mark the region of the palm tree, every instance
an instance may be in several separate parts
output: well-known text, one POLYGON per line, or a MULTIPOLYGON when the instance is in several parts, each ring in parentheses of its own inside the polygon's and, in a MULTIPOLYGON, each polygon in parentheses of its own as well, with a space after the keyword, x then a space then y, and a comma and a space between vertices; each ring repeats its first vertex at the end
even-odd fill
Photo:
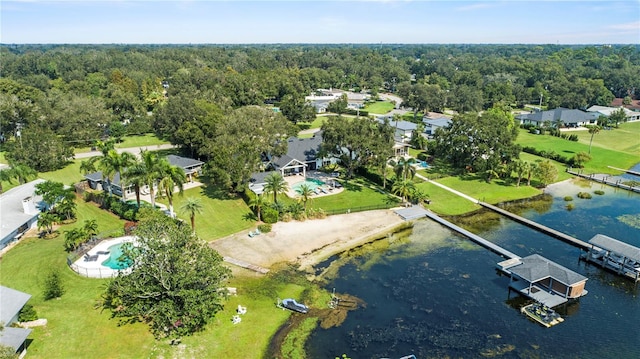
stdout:
POLYGON ((76 201, 75 203, 76 196, 74 190, 71 188, 64 190, 62 197, 58 199, 55 209, 57 213, 64 217, 64 219, 68 220, 72 219, 76 217, 76 201))
POLYGON ((111 185, 112 179, 116 174, 120 175, 121 196, 123 201, 125 200, 125 186, 122 174, 127 167, 135 163, 136 157, 132 154, 128 152, 119 153, 113 149, 108 151, 106 156, 101 157, 100 162, 100 166, 102 170, 103 176, 105 176, 109 184, 108 191, 111 196, 111 185))
POLYGON ((414 158, 404 159, 406 158, 401 158, 397 161, 391 161, 392 166, 394 167, 394 171, 396 175, 396 177, 406 181, 408 176, 411 180, 415 176, 416 170, 414 166, 412 165, 416 163, 416 160, 414 158))
POLYGON ((155 184, 160 175, 161 166, 159 157, 156 153, 148 151, 141 151, 140 156, 141 156, 143 173, 144 182, 149 188, 150 195, 151 199, 152 208, 155 208, 155 184))
POLYGON ((88 220, 84 221, 83 229, 90 238, 98 233, 98 224, 96 219, 92 219, 88 220))
POLYGON ((129 186, 129 185, 133 186, 137 204, 138 208, 140 208, 141 200, 140 198, 141 188, 146 184, 145 169, 144 165, 141 160, 137 160, 134 164, 130 166, 125 169, 123 175, 124 179, 120 178, 124 185, 129 186))
POLYGON ((256 211, 258 222, 262 221, 261 220, 261 212, 262 208, 268 204, 266 197, 263 195, 257 195, 251 199, 249 203, 250 208, 252 208, 256 211))
POLYGON ((305 183, 300 186, 299 189, 295 190, 300 194, 300 200, 303 202, 305 213, 307 208, 307 203, 313 194, 315 193, 311 186, 305 183))
POLYGON ((15 178, 18 180, 19 184, 23 184, 27 182, 31 179, 37 177, 37 171, 26 165, 18 164, 19 165, 12 166, 11 170, 13 174, 13 178, 15 178))
POLYGON ((527 162, 526 162, 519 160, 518 161, 514 161, 512 164, 513 171, 516 173, 517 179, 516 187, 519 187, 520 185, 521 180, 524 176, 527 170, 527 162))
POLYGON ((531 179, 533 175, 536 172, 537 168, 537 163, 525 162, 525 172, 527 176, 527 186, 531 186, 531 179))
POLYGON ((592 145, 592 143, 594 136, 600 132, 600 126, 596 125, 591 125, 593 126, 588 126, 588 131, 591 135, 590 141, 589 150, 588 154, 590 154, 592 145))
POLYGON ((265 178, 265 182, 264 189, 265 193, 273 193, 274 203, 277 203, 277 194, 284 193, 288 190, 288 185, 280 173, 275 172, 265 178))
POLYGON ((171 165, 166 159, 162 159, 159 164, 159 169, 160 177, 158 188, 166 195, 169 205, 170 216, 174 218, 173 205, 173 192, 175 187, 177 186, 180 194, 182 194, 184 189, 184 184, 187 180, 184 170, 180 167, 171 165))
POLYGON ((405 179, 403 180, 399 180, 395 181, 392 187, 392 192, 397 195, 401 196, 406 203, 407 198, 416 190, 415 185, 413 181, 409 179, 405 179))
POLYGON ((58 220, 58 218, 54 213, 50 212, 43 212, 39 214, 37 224, 38 230, 40 230, 44 228, 46 230, 46 234, 51 234, 53 230, 53 226, 58 220))
POLYGON ((203 206, 201 202, 200 198, 188 197, 185 203, 180 207, 182 212, 187 213, 190 218, 193 234, 195 234, 195 217, 196 213, 202 213, 203 206))

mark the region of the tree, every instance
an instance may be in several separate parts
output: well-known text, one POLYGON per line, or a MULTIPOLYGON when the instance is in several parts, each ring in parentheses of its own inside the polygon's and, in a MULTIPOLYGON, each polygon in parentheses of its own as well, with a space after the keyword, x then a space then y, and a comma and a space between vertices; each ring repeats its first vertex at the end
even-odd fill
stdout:
POLYGON ((38 222, 37 224, 38 230, 44 229, 46 235, 51 234, 53 231, 53 225, 58 222, 59 218, 58 217, 55 213, 49 212, 43 212, 39 214, 38 218, 38 222))
POLYGON ((264 192, 268 194, 273 194, 273 202, 277 204, 277 195, 284 193, 288 190, 288 185, 280 173, 274 172, 266 177, 265 179, 264 192))
POLYGON ((522 179, 526 173, 527 171, 527 166, 528 168, 527 162, 521 160, 517 160, 517 161, 512 162, 511 168, 516 174, 517 179, 516 186, 517 187, 519 187, 522 179))
POLYGON ((307 203, 310 199, 313 194, 315 194, 314 190, 311 187, 311 186, 305 183, 301 185, 297 191, 299 195, 300 200, 303 202, 304 208, 305 213, 307 208, 307 203))
POLYGON ((261 220, 261 214, 262 210, 268 203, 265 196, 263 195, 257 195, 253 197, 252 197, 249 203, 250 208, 253 208, 256 212, 258 222, 262 221, 261 220))
POLYGON ((21 164, 13 166, 11 170, 13 174, 13 177, 17 179, 19 184, 23 184, 26 183, 37 176, 37 171, 36 171, 27 165, 21 164))
POLYGON ((591 160, 592 158, 589 154, 582 151, 578 153, 574 155, 574 156, 571 160, 572 164, 579 168, 582 168, 584 163, 585 163, 591 160))
POLYGON ((285 117, 289 120, 294 123, 303 122, 312 122, 315 118, 315 110, 313 106, 306 102, 303 96, 289 94, 284 96, 280 104, 280 109, 285 117))
POLYGON ((394 182, 392 189, 393 193, 402 197, 403 201, 406 201, 407 199, 416 189, 415 185, 413 181, 409 179, 399 179, 394 182))
POLYGON ((534 173, 536 173, 538 165, 537 163, 525 162, 525 172, 527 179, 527 186, 531 186, 531 179, 534 173))
POLYGON ((48 300, 61 297, 65 292, 61 276, 57 270, 53 270, 48 273, 44 283, 45 286, 43 294, 45 300, 48 300))
POLYGON ((329 112, 335 113, 339 115, 343 114, 346 111, 348 103, 347 95, 346 94, 342 94, 339 98, 329 103, 327 110, 329 112))
POLYGON ((591 134, 589 148, 588 154, 590 155, 592 144, 593 139, 595 135, 599 133, 601 128, 597 125, 591 125, 589 126, 588 127, 587 125, 589 134, 591 134))
POLYGON ((146 169, 144 164, 141 159, 136 159, 136 161, 130 166, 125 169, 123 175, 120 179, 124 186, 133 186, 134 191, 136 198, 137 207, 140 208, 141 202, 140 193, 141 195, 141 189, 147 182, 146 173, 146 169))
POLYGON ((135 174, 148 186, 150 195, 152 208, 155 208, 156 183, 161 171, 161 164, 160 159, 156 153, 149 151, 141 151, 140 156, 141 162, 137 168, 138 172, 135 174))
POLYGON ((18 165, 25 165, 37 171, 42 172, 51 171, 62 168, 67 164, 69 159, 73 157, 73 147, 64 144, 59 136, 53 131, 41 123, 37 123, 28 125, 21 130, 17 141, 7 144, 6 158, 14 168, 18 165))
POLYGON ((163 192, 169 203, 170 216, 174 217, 173 204, 173 192, 176 186, 178 189, 180 194, 183 194, 184 186, 187 180, 184 170, 180 167, 171 165, 166 159, 160 160, 159 169, 160 178, 158 186, 159 191, 163 192))
POLYGON ((415 176, 416 170, 414 165, 417 161, 413 158, 401 158, 397 161, 392 160, 390 163, 394 168, 394 172, 397 178, 402 180, 411 179, 415 176))
POLYGON ((128 152, 119 153, 113 149, 108 151, 106 156, 101 157, 100 167, 104 176, 106 177, 108 184, 108 192, 111 196, 111 185, 112 179, 118 173, 120 177, 121 197, 124 202, 125 198, 125 186, 126 180, 122 179, 125 168, 135 163, 136 159, 134 155, 128 152))
POLYGON ((626 122, 627 119, 625 111, 623 108, 619 108, 619 109, 613 112, 609 117, 609 123, 613 123, 616 128, 618 127, 620 123, 626 122))
POLYGON ((550 160, 546 160, 539 163, 536 170, 536 176, 541 182, 544 188, 545 187, 552 182, 557 178, 558 172, 556 168, 550 160))
POLYGON ((35 185, 35 194, 41 196, 47 210, 51 210, 60 198, 64 196, 66 191, 63 183, 52 181, 45 181, 35 185))
POLYGON ((192 235, 188 228, 168 217, 149 210, 143 217, 135 231, 136 244, 124 246, 123 253, 131 262, 130 273, 119 273, 108 285, 103 297, 103 308, 110 310, 113 317, 120 318, 122 323, 142 322, 148 324, 150 330, 156 338, 177 338, 191 334, 203 329, 211 318, 223 308, 223 301, 226 297, 226 291, 221 290, 231 275, 230 269, 223 265, 223 258, 205 242, 192 235))
POLYGON ((78 246, 82 242, 86 239, 86 235, 85 231, 81 228, 74 228, 74 229, 66 231, 65 232, 64 248, 68 252, 74 251, 78 246))
POLYGON ((184 213, 188 214, 191 222, 192 233, 195 234, 195 218, 196 214, 202 213, 203 207, 200 198, 188 197, 182 205, 180 209, 184 213))
POLYGON ((4 169, 0 169, 0 194, 3 193, 3 187, 2 182, 5 181, 11 183, 14 178, 14 173, 11 168, 6 168, 4 169))
POLYGON ((320 152, 321 156, 333 156, 339 158, 342 164, 347 170, 346 178, 351 178, 356 168, 364 166, 370 162, 377 163, 381 163, 383 158, 388 158, 388 154, 393 145, 393 128, 387 123, 381 123, 373 119, 367 118, 359 118, 349 119, 333 117, 324 122, 322 129, 322 137, 323 141, 320 152))

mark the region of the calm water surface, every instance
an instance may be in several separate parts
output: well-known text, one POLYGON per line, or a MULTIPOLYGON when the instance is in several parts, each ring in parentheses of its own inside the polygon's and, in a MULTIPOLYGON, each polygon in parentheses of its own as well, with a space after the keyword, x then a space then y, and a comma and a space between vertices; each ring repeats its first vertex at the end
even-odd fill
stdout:
MULTIPOLYGON (((413 353, 419 358, 486 358, 640 358, 640 289, 629 281, 578 260, 581 250, 506 219, 495 217, 476 233, 522 256, 537 253, 588 277, 586 289, 590 292, 578 302, 557 308, 565 318, 564 322, 551 328, 545 328, 520 314, 519 309, 526 301, 508 290, 509 278, 496 273, 495 266, 502 258, 428 220, 418 220, 409 236, 389 239, 390 246, 379 246, 363 254, 338 260, 341 265, 338 278, 330 282, 326 288, 358 296, 368 303, 366 307, 350 313, 344 324, 337 328, 316 330, 306 344, 310 358, 334 358, 344 353, 353 358, 396 358, 413 353)), ((522 210, 521 215, 586 241, 596 234, 601 233, 640 247, 640 195, 593 184, 589 189, 565 183, 547 191, 554 199, 542 210, 522 210), (605 196, 594 195, 592 200, 581 200, 574 197, 579 191, 592 192, 598 188, 606 191, 605 196), (563 199, 567 195, 573 196, 575 208, 569 212, 563 199)))

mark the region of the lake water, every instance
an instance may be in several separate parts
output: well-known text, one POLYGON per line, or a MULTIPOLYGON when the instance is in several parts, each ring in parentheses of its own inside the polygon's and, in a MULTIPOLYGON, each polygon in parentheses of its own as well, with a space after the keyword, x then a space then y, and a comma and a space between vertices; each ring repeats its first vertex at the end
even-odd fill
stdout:
MULTIPOLYGON (((351 313, 341 327, 315 330, 307 343, 308 356, 312 358, 333 358, 345 353, 352 358, 399 358, 410 353, 419 358, 640 358, 640 286, 597 267, 578 261, 581 250, 506 219, 490 214, 483 217, 482 226, 471 230, 521 256, 537 253, 559 264, 588 277, 586 288, 590 293, 577 302, 557 308, 566 321, 551 328, 545 328, 519 313, 519 309, 526 301, 508 289, 509 277, 499 275, 495 268, 501 257, 426 219, 417 221, 410 233, 393 237, 355 255, 343 256, 332 264, 341 266, 338 275, 327 285, 327 289, 354 295, 367 302, 367 306, 351 313)), ((547 190, 547 201, 532 203, 520 208, 509 208, 521 215, 586 241, 596 234, 601 233, 640 247, 640 195, 595 184, 588 188, 566 183, 547 190), (575 195, 581 191, 593 193, 597 189, 605 190, 605 195, 594 195, 591 200, 579 200, 575 195), (568 211, 563 196, 573 196, 574 210, 568 211)))

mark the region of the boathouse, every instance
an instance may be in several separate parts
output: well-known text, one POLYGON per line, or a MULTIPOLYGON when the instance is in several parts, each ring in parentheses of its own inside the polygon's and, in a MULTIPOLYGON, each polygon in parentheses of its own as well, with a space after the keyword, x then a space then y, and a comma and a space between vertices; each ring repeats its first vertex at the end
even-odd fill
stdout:
POLYGON ((502 268, 510 275, 511 280, 509 286, 521 294, 545 305, 549 307, 554 307, 564 303, 572 299, 576 299, 586 294, 585 285, 588 278, 567 268, 553 262, 537 254, 535 254, 516 260, 510 260, 510 265, 502 268))
POLYGON ((583 258, 590 262, 592 262, 626 277, 633 279, 640 282, 640 248, 628 244, 602 234, 597 234, 589 240, 591 247, 588 252, 583 258))

